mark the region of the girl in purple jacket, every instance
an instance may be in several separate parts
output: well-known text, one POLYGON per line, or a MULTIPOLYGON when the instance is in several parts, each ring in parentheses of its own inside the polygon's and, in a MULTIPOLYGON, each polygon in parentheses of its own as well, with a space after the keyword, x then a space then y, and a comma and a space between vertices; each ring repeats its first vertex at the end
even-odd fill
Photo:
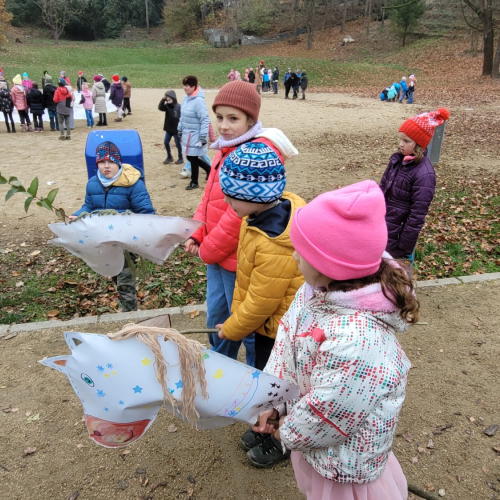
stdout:
POLYGON ((445 108, 440 108, 436 111, 425 113, 412 117, 405 121, 399 129, 400 143, 398 151, 391 156, 388 166, 381 180, 380 187, 384 193, 386 204, 386 221, 388 229, 388 243, 387 250, 394 258, 405 258, 413 260, 412 254, 414 250, 435 192, 436 179, 434 169, 427 155, 427 148, 433 136, 436 127, 444 123, 449 118, 450 112, 445 108))

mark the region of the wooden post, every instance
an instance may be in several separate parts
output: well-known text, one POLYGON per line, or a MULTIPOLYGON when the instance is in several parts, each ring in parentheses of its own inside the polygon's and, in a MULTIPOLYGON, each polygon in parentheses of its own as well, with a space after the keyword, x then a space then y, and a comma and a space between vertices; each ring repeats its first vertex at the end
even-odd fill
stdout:
POLYGON ((148 34, 150 33, 149 20, 148 4, 148 0, 145 0, 146 19, 147 32, 148 34))

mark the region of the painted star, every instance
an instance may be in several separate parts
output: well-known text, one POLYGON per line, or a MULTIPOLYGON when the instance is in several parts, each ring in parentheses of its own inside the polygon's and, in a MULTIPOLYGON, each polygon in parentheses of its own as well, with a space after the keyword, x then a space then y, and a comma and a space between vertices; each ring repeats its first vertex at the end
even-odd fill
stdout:
POLYGON ((113 367, 114 366, 110 363, 108 363, 107 366, 108 369, 112 369, 113 367))
POLYGON ((149 366, 151 362, 151 360, 147 357, 141 360, 142 364, 142 366, 149 366))
POLYGON ((84 244, 84 241, 80 239, 78 242, 80 244, 84 244))
POLYGON ((276 385, 278 384, 274 383, 269 384, 272 386, 270 387, 276 387, 276 385))
POLYGON ((269 391, 268 396, 272 396, 272 394, 274 393, 270 392, 269 391))
POLYGON ((256 372, 255 370, 252 374, 252 376, 255 380, 255 378, 259 378, 262 372, 256 370, 256 372))
POLYGON ((109 412, 109 408, 105 407, 104 410, 104 411, 109 412))
POLYGON ((114 371, 113 370, 112 375, 116 375, 117 373, 118 372, 114 371))
POLYGON ((124 405, 125 404, 124 401, 121 400, 117 403, 120 405, 124 405))
POLYGON ((100 397, 104 397, 105 395, 104 391, 102 390, 97 390, 97 396, 100 397))
POLYGON ((143 388, 139 387, 141 386, 135 385, 137 386, 133 388, 134 393, 142 393, 143 388))
POLYGON ((138 237, 134 235, 132 239, 133 239, 133 241, 139 240, 138 239, 138 237))
POLYGON ((111 230, 115 229, 114 228, 114 226, 110 224, 109 226, 108 224, 108 229, 111 230))
POLYGON ((100 365, 98 366, 97 367, 97 368, 99 372, 103 372, 104 371, 104 367, 100 365))
POLYGON ((181 389, 183 386, 182 380, 179 380, 179 381, 175 383, 177 389, 181 389))
POLYGON ((105 378, 109 378, 111 376, 107 373, 105 373, 104 376, 105 378))

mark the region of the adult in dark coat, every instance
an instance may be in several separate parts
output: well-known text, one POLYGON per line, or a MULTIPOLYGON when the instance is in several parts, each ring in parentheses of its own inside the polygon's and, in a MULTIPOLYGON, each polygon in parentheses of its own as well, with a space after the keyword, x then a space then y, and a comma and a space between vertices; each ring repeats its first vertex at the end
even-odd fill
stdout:
POLYGON ((31 112, 33 116, 34 128, 34 132, 43 132, 43 122, 42 118, 44 111, 44 100, 42 92, 38 88, 38 83, 33 81, 31 90, 28 93, 27 98, 27 102, 31 112))
POLYGON ((305 92, 308 86, 308 77, 306 72, 304 71, 303 70, 301 77, 300 87, 302 91, 302 100, 305 100, 305 92))
POLYGON ((398 152, 391 156, 388 167, 384 173, 379 186, 384 193, 386 201, 386 221, 388 229, 388 242, 387 251, 395 258, 408 258, 414 250, 435 192, 436 179, 434 169, 425 150, 423 161, 418 163, 414 160, 403 164, 404 155, 398 152))
POLYGON ((181 110, 180 104, 178 104, 175 92, 172 90, 168 90, 161 100, 158 107, 159 110, 165 113, 163 130, 165 131, 164 145, 167 153, 167 157, 163 163, 166 164, 174 162, 171 152, 170 143, 173 136, 175 143, 178 152, 178 160, 174 163, 179 164, 183 164, 182 148, 180 138, 178 134, 178 126, 181 110))
POLYGON ((8 133, 11 133, 11 129, 9 125, 9 118, 11 123, 13 133, 16 133, 15 126, 12 114, 14 107, 12 100, 11 92, 8 84, 4 77, 2 72, 0 70, 0 111, 3 113, 8 133))
POLYGON ((47 74, 45 78, 45 85, 43 89, 44 105, 47 110, 49 117, 50 123, 50 127, 51 131, 59 131, 59 125, 56 108, 57 104, 53 101, 56 90, 57 89, 55 85, 53 85, 53 80, 51 76, 47 74))
POLYGON ((255 84, 255 74, 252 67, 251 69, 250 67, 250 72, 248 74, 248 79, 249 83, 255 84))
POLYGON ((288 85, 293 88, 293 99, 297 99, 298 97, 298 93, 297 91, 300 80, 296 73, 292 72, 285 85, 288 85))

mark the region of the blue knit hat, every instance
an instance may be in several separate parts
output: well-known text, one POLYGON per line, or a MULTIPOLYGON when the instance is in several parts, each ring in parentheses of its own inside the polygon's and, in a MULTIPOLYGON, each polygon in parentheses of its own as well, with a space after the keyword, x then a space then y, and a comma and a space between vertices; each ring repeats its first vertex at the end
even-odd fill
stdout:
POLYGON ((264 204, 271 203, 281 198, 286 184, 286 174, 282 159, 272 147, 262 142, 249 142, 241 145, 227 157, 220 171, 219 178, 222 192, 232 198, 248 202, 264 204))

